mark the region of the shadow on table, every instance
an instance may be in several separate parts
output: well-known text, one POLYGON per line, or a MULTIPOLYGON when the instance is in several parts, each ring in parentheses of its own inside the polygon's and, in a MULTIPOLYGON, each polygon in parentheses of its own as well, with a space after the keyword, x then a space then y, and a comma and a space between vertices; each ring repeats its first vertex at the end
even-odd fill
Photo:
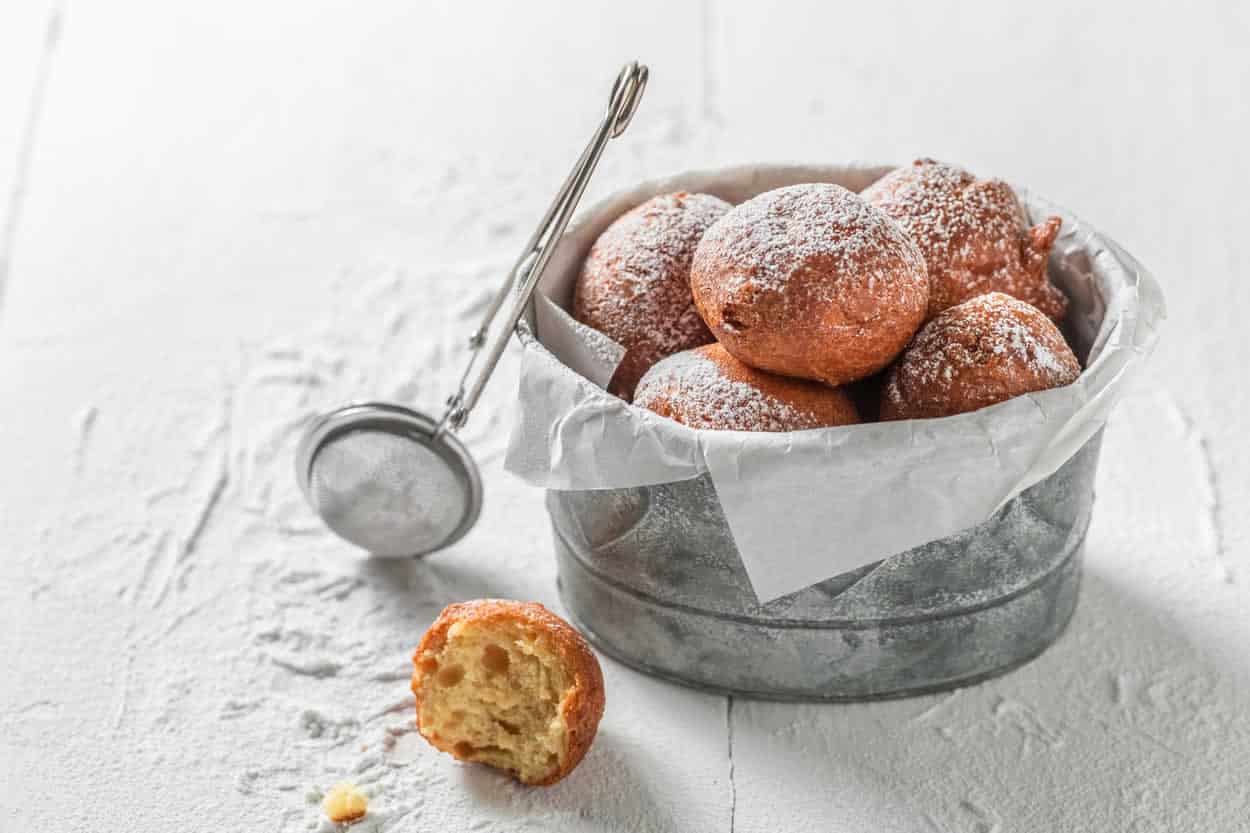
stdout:
POLYGON ((474 766, 461 768, 464 789, 472 796, 476 811, 488 818, 494 816, 504 828, 509 821, 524 824, 525 828, 589 831, 671 831, 679 827, 669 811, 657 802, 646 780, 637 775, 644 769, 655 770, 657 763, 647 758, 638 743, 619 737, 608 728, 602 727, 584 761, 564 780, 549 788, 521 787, 506 776, 485 767, 474 766))
MULTIPOLYGON (((485 817, 536 819, 552 828, 659 830, 682 826, 691 812, 653 793, 656 783, 689 784, 705 807, 721 804, 719 790, 734 795, 737 830, 799 828, 815 819, 844 820, 846 829, 1020 830, 1087 829, 1141 831, 1184 829, 1199 807, 1203 829, 1238 829, 1248 808, 1235 763, 1250 760, 1250 687, 1205 647, 1231 643, 1209 637, 1223 625, 1215 616, 1188 615, 1181 621, 1127 578, 1097 566, 1086 568, 1079 606, 1067 632, 1040 658, 1002 677, 952 692, 884 702, 840 705, 802 705, 733 700, 734 784, 664 769, 682 762, 658 760, 645 735, 622 739, 605 726, 583 764, 568 779, 549 789, 526 789, 483 767, 463 768, 464 786, 485 817)), ((368 561, 361 570, 382 613, 406 631, 423 629, 444 604, 469 598, 517 595, 516 575, 501 576, 472 557, 417 561, 368 561)), ((724 708, 724 699, 711 697, 708 708, 724 708)), ((1213 584, 1212 592, 1238 592, 1213 584)))
POLYGON ((422 559, 389 559, 375 558, 361 561, 360 577, 369 585, 377 600, 385 605, 423 611, 426 624, 447 604, 478 598, 516 598, 521 589, 510 576, 501 576, 491 565, 478 562, 470 557, 453 557, 438 554, 422 559))
POLYGON ((1202 617, 1186 619, 1187 633, 1155 600, 1137 595, 1116 575, 1088 568, 1078 609, 1066 633, 1042 657, 1002 677, 952 692, 893 701, 845 705, 793 705, 735 700, 734 737, 739 829, 761 829, 779 821, 774 807, 802 806, 801 818, 892 819, 883 829, 988 830, 1181 830, 1201 819, 1201 829, 1236 829, 1245 822, 1247 791, 1234 763, 1250 759, 1250 690, 1203 648, 1202 617))
MULTIPOLYGON (((624 738, 607 725, 600 725, 596 740, 580 765, 566 779, 548 788, 523 787, 490 767, 468 765, 457 768, 462 789, 468 794, 472 813, 491 829, 533 829, 605 831, 642 831, 658 833, 683 828, 670 809, 653 794, 653 786, 668 768, 681 763, 657 760, 645 737, 624 738)), ((436 558, 422 559, 370 559, 361 562, 359 577, 369 585, 373 603, 392 628, 418 636, 446 604, 477 598, 531 597, 559 611, 554 584, 544 597, 536 587, 519 585, 515 575, 499 575, 488 565, 468 557, 436 558)), ((712 788, 725 789, 723 780, 712 788)), ((723 710, 723 700, 714 701, 723 710)))

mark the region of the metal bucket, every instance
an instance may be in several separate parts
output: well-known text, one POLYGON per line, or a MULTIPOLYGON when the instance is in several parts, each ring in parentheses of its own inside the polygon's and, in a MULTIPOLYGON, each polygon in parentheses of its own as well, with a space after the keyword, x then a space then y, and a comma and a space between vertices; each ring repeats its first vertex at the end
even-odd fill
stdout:
MULTIPOLYGON (((563 601, 573 619, 600 651, 642 671, 688 685, 758 698, 805 700, 857 700, 901 696, 961 686, 1004 672, 1038 655, 1062 633, 1076 605, 1085 535, 1091 516, 1095 475, 1102 431, 1097 432, 1058 469, 1003 505, 983 523, 763 604, 756 600, 709 475, 651 486, 547 493, 563 601)), ((1086 246, 1088 236, 1076 238, 1050 261, 1051 276, 1075 298, 1067 326, 1078 356, 1087 356, 1106 309, 1097 287, 1071 278, 1091 274, 1093 260, 1107 254, 1086 246)), ((695 190, 706 180, 730 196, 746 196, 794 179, 792 169, 763 167, 756 171, 695 174, 668 183, 695 190)), ((869 169, 841 176, 849 185, 863 185, 880 173, 869 169)), ((528 319, 517 328, 522 343, 540 348, 528 319)), ((554 289, 557 304, 572 291, 568 281, 554 289)), ((585 251, 567 252, 569 273, 585 251)), ((618 212, 630 206, 623 201, 606 205, 618 212)), ((843 553, 853 541, 839 540, 836 548, 843 553)))
POLYGON ((709 477, 648 487, 580 492, 549 491, 546 503, 552 520, 562 599, 578 625, 601 651, 644 672, 698 687, 768 699, 847 700, 893 697, 955 687, 1002 673, 1038 655, 1061 634, 1076 604, 1084 539, 1091 512, 1100 433, 1055 473, 1019 495, 978 526, 764 604, 755 600, 709 477))

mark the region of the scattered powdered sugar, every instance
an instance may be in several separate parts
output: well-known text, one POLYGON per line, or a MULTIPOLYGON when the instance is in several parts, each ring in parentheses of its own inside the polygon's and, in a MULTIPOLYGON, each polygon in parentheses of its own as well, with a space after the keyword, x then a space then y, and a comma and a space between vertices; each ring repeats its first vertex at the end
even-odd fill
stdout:
POLYGON ((1004 317, 992 320, 989 329, 989 340, 990 349, 997 354, 1008 354, 1013 362, 1022 363, 1037 374, 1056 379, 1062 378, 1069 372, 1070 368, 1047 342, 1038 338, 1033 330, 1017 319, 1004 317))
POLYGON ((618 218, 594 243, 578 279, 574 303, 574 316, 621 344, 633 354, 626 357, 626 370, 635 377, 624 386, 628 389, 655 360, 678 351, 710 342, 713 338, 694 309, 689 286, 690 267, 696 248, 707 229, 732 206, 712 195, 680 192, 656 196, 618 218))
POLYGON ((979 181, 970 173, 956 167, 927 160, 919 160, 913 166, 897 169, 866 189, 862 196, 898 221, 921 247, 931 268, 940 269, 971 258, 982 248, 989 247, 1006 260, 1018 247, 1023 218, 1014 194, 1004 182, 993 180, 979 181), (981 238, 974 248, 973 236, 981 238))
POLYGON ((693 428, 750 431, 787 431, 819 427, 823 424, 818 415, 770 394, 747 382, 731 378, 720 364, 708 356, 704 350, 696 349, 677 353, 658 362, 643 378, 636 393, 635 404, 655 411, 693 428))
POLYGON ((899 279, 900 273, 925 271, 924 259, 914 244, 894 222, 852 192, 835 184, 813 183, 785 187, 766 192, 743 203, 717 221, 705 236, 694 266, 696 274, 704 270, 716 274, 718 283, 729 293, 745 286, 756 292, 781 294, 814 263, 831 279, 810 283, 814 292, 808 300, 837 303, 847 281, 853 280, 881 300, 878 308, 905 303, 922 290, 911 281, 899 279))
POLYGON ((922 158, 908 167, 896 169, 861 192, 864 199, 894 219, 918 245, 927 263, 931 281, 930 316, 965 299, 998 290, 1036 306, 1052 318, 1061 318, 1066 308, 1066 299, 1045 277, 1046 260, 1059 226, 1055 217, 1031 231, 1026 228, 1026 217, 1012 188, 1001 180, 980 180, 964 169, 922 158))
POLYGON ((922 409, 952 400, 966 401, 978 407, 1028 392, 1042 390, 1071 383, 1080 375, 1081 366, 1056 326, 1034 307, 1002 293, 987 293, 943 311, 920 330, 891 373, 884 393, 893 405, 922 409))
POLYGON ((677 192, 654 197, 618 218, 596 241, 587 260, 588 264, 611 266, 618 277, 633 286, 638 293, 645 292, 654 285, 687 274, 696 247, 705 232, 733 206, 712 195, 677 192))

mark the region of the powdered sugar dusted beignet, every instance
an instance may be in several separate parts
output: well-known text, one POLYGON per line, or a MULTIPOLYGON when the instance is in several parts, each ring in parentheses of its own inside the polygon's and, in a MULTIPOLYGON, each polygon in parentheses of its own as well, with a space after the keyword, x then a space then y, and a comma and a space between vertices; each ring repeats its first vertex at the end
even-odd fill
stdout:
POLYGON ((653 366, 639 383, 634 403, 696 429, 780 432, 859 423, 855 406, 843 390, 804 380, 784 377, 755 369, 737 360, 717 343, 672 355, 653 366))
POLYGON ((976 410, 1020 395, 1070 384, 1080 376, 1081 365, 1054 323, 1034 307, 1002 293, 989 293, 950 307, 925 324, 894 366, 888 371, 881 401, 881 420, 893 420, 940 417, 976 410))
POLYGON ((920 251, 895 222, 848 190, 833 184, 801 184, 768 191, 738 206, 721 217, 704 236, 695 255, 690 277, 695 304, 717 340, 741 362, 775 373, 838 385, 870 375, 886 366, 906 344, 925 317, 928 301, 928 278, 920 251))
POLYGON ((1067 309, 1067 297, 1049 282, 1046 272, 1048 258, 1062 221, 1054 216, 1031 228, 1012 188, 999 179, 983 180, 960 168, 923 158, 906 167, 896 169, 863 191, 862 197, 897 221, 919 246, 927 264, 930 280, 929 317, 960 302, 991 291, 1003 292, 1033 305, 1054 320, 1061 320, 1067 309))
POLYGON ((627 352, 608 386, 609 391, 630 400, 638 380, 653 363, 668 355, 713 341, 711 334, 693 306, 689 282, 691 262, 698 243, 708 228, 732 206, 711 195, 679 192, 656 196, 618 218, 597 239, 587 257, 574 289, 574 317, 624 346, 627 352))

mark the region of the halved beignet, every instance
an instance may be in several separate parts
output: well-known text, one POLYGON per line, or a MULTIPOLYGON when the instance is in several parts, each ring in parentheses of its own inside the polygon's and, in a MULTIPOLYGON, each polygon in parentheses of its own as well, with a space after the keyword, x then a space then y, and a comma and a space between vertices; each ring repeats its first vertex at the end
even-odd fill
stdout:
POLYGON ((424 636, 415 653, 412 686, 416 701, 418 731, 435 747, 465 761, 474 761, 507 771, 524 784, 549 785, 563 778, 579 763, 593 741, 605 704, 602 672, 594 654, 578 631, 538 603, 487 599, 448 605, 424 636))

